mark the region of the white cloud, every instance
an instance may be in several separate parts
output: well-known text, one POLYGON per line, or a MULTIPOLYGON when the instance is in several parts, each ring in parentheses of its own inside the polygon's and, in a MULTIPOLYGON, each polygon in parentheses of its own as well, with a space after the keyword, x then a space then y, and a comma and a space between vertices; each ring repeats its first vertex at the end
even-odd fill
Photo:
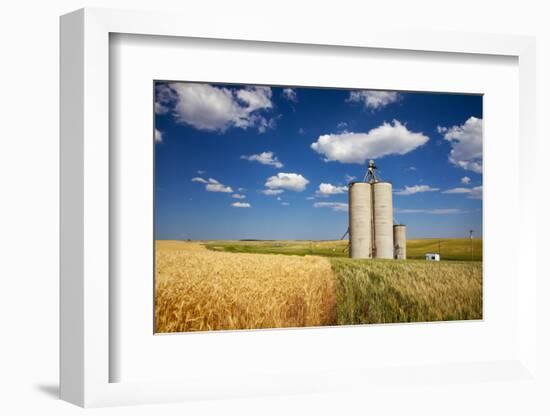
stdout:
POLYGON ((475 199, 482 199, 483 195, 483 187, 481 186, 477 186, 472 188, 472 191, 469 197, 475 199))
POLYGON ((236 90, 236 95, 238 99, 245 103, 247 113, 258 110, 272 108, 271 96, 272 96, 271 88, 263 86, 254 86, 250 87, 246 87, 242 89, 236 90))
POLYGON ((190 180, 193 182, 203 183, 207 184, 209 182, 203 178, 199 177, 195 177, 190 180))
POLYGON ((214 183, 210 183, 206 185, 206 190, 210 192, 215 192, 230 193, 234 191, 231 187, 223 185, 224 184, 214 183))
POLYGON ((262 132, 274 126, 274 119, 269 120, 262 114, 273 107, 271 100, 272 93, 270 88, 257 86, 238 89, 234 88, 217 87, 209 84, 187 83, 178 83, 162 84, 157 87, 155 107, 165 112, 170 111, 177 122, 190 125, 200 130, 222 132, 232 127, 244 129, 255 128, 262 132))
POLYGON ((318 190, 316 191, 316 195, 321 196, 327 196, 346 193, 348 189, 347 186, 341 186, 333 185, 329 183, 321 183, 318 190))
POLYGON ((374 91, 362 90, 360 91, 352 91, 346 101, 349 102, 356 102, 363 103, 365 107, 372 110, 376 110, 384 107, 399 100, 400 96, 397 92, 387 91, 374 91))
POLYGON ((239 199, 245 199, 246 197, 247 196, 240 194, 236 193, 232 195, 232 198, 239 199))
POLYGON ((298 133, 303 135, 304 133, 305 135, 305 130, 303 128, 299 128, 298 131, 298 133))
POLYGON ((355 176, 347 175, 346 173, 345 178, 346 182, 348 182, 348 183, 353 181, 358 178, 355 176))
POLYGON ((205 189, 210 192, 214 192, 231 193, 233 192, 233 189, 229 186, 224 185, 215 179, 211 178, 207 180, 203 178, 199 177, 195 177, 191 179, 192 182, 196 182, 206 184, 206 185, 205 189))
POLYGON ((412 195, 417 193, 430 192, 438 191, 440 189, 438 188, 434 188, 428 185, 414 185, 412 186, 406 186, 402 189, 395 191, 396 196, 397 195, 412 195))
POLYGON ((316 198, 312 196, 308 196, 310 197, 306 197, 306 200, 313 200, 316 198))
POLYGON ((206 171, 202 170, 197 170, 197 174, 202 175, 206 173, 206 171))
POLYGON ((161 84, 156 87, 155 108, 155 113, 160 115, 168 113, 170 110, 170 106, 173 102, 177 100, 177 95, 175 91, 169 88, 167 84, 161 84))
POLYGON ((480 199, 482 198, 483 188, 482 186, 478 186, 471 188, 460 187, 449 189, 441 192, 444 194, 463 194, 468 195, 468 198, 475 199, 480 199))
POLYGON ((233 192, 233 189, 229 186, 222 185, 221 183, 208 183, 210 184, 206 185, 206 190, 209 192, 222 192, 229 193, 233 192))
POLYGON ((348 204, 346 203, 332 202, 317 202, 313 204, 313 207, 318 208, 330 208, 334 211, 347 212, 348 210, 348 204))
POLYGON ((438 127, 438 131, 443 134, 444 139, 450 142, 452 148, 449 157, 449 161, 453 164, 462 168, 468 170, 478 173, 482 173, 482 119, 471 117, 461 126, 443 127, 438 127))
POLYGON ((159 143, 162 142, 162 138, 163 134, 159 130, 155 128, 154 133, 154 141, 159 143))
POLYGON ((278 195, 284 192, 284 190, 280 189, 267 189, 260 191, 260 192, 266 195, 278 195))
POLYGON ((414 166, 411 166, 407 169, 411 171, 415 171, 418 169, 414 166))
POLYGON ((464 184, 469 184, 471 182, 471 178, 470 178, 466 176, 462 178, 461 179, 461 183, 464 184))
POLYGON ((259 154, 255 154, 247 156, 245 155, 241 156, 241 158, 250 161, 256 161, 260 163, 265 165, 269 165, 273 166, 277 168, 282 168, 283 165, 274 154, 273 152, 269 151, 267 152, 263 152, 259 154))
POLYGON ((266 188, 274 190, 283 189, 293 191, 300 192, 305 190, 306 186, 309 182, 305 177, 300 174, 292 173, 279 173, 275 176, 272 176, 268 178, 265 184, 266 188))
POLYGON ((244 202, 235 202, 231 204, 233 207, 242 208, 249 208, 252 206, 248 203, 244 202))
POLYGON ((154 108, 155 114, 159 114, 160 115, 168 113, 169 109, 168 107, 164 105, 157 101, 158 102, 155 102, 154 108))
POLYGON ((311 144, 311 148, 317 152, 325 156, 325 161, 337 161, 343 163, 355 163, 362 164, 368 159, 380 158, 387 155, 396 154, 403 155, 425 144, 430 139, 422 133, 415 133, 408 130, 406 126, 394 119, 393 123, 385 123, 371 130, 367 133, 361 133, 345 132, 338 134, 328 134, 319 136, 318 140, 311 144))
POLYGON ((293 102, 297 102, 298 101, 297 94, 295 90, 291 88, 285 88, 282 93, 283 97, 288 100, 293 102))
POLYGON ((442 191, 443 194, 468 194, 472 191, 471 190, 470 188, 459 187, 457 188, 450 189, 448 190, 442 191))
POLYGON ((284 206, 288 206, 291 204, 287 202, 281 202, 281 205, 284 206))
POLYGON ((462 210, 454 208, 445 208, 443 209, 394 209, 394 213, 407 214, 427 214, 438 215, 457 214, 461 214, 467 212, 462 210))

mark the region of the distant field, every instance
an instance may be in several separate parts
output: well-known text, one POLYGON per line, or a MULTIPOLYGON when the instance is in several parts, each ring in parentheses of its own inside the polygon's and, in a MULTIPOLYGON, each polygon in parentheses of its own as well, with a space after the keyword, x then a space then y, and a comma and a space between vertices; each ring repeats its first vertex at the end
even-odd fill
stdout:
MULTIPOLYGON (((446 261, 435 263, 422 260, 346 260, 345 241, 314 242, 298 241, 243 242, 239 241, 192 242, 172 241, 156 241, 155 320, 156 332, 174 332, 228 329, 247 329, 426 321, 476 319, 482 318, 482 263, 478 261, 446 261)), ((469 256, 469 239, 459 240, 442 240, 442 254, 445 243, 451 260, 459 260, 469 256)), ((408 247, 413 256, 423 257, 424 250, 433 251, 434 240, 412 240, 408 247)), ((479 253, 481 259, 481 241, 477 240, 479 253)))
POLYGON ((216 251, 223 251, 233 253, 281 254, 306 256, 304 255, 315 255, 327 257, 347 257, 347 241, 285 241, 281 240, 271 241, 248 241, 229 240, 225 241, 209 241, 204 244, 206 248, 216 251))
MULTIPOLYGON (((347 246, 347 240, 325 241, 251 241, 225 240, 223 241, 211 241, 205 242, 205 247, 211 250, 235 253, 281 254, 294 255, 315 255, 327 257, 348 257, 347 246)), ((460 260, 465 261, 469 260, 482 261, 482 239, 473 239, 473 259, 471 253, 471 243, 469 238, 456 239, 416 239, 407 241, 407 258, 412 259, 424 259, 427 252, 440 252, 442 260, 460 260)))
POLYGON ((407 257, 411 259, 424 259, 427 252, 440 252, 442 260, 460 260, 467 261, 471 260, 478 261, 482 261, 482 239, 473 238, 473 257, 472 259, 471 242, 469 238, 454 238, 452 239, 417 239, 407 241, 407 257))

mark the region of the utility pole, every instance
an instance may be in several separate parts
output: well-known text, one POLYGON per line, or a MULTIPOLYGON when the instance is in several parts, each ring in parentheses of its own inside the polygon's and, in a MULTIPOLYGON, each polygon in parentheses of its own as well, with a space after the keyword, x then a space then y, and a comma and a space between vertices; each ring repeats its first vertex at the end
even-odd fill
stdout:
POLYGON ((469 231, 470 235, 471 255, 471 261, 473 261, 473 234, 474 230, 471 230, 469 231))

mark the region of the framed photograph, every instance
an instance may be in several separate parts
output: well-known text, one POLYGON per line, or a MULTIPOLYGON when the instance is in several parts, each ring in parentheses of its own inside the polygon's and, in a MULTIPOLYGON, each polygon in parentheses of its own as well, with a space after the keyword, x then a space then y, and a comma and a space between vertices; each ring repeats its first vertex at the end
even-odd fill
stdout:
POLYGON ((155 219, 155 333, 369 324, 482 319, 482 145, 483 95, 471 94, 338 89, 308 87, 224 84, 155 80, 155 157, 155 219))
POLYGON ((534 159, 534 39, 502 35, 353 32, 328 35, 320 27, 304 33, 267 26, 260 32, 235 36, 228 26, 181 25, 178 15, 86 9, 61 17, 61 397, 82 407, 349 390, 404 388, 413 383, 453 382, 518 381, 533 379, 536 369, 536 271, 530 259, 535 247, 536 220, 529 171, 534 159))

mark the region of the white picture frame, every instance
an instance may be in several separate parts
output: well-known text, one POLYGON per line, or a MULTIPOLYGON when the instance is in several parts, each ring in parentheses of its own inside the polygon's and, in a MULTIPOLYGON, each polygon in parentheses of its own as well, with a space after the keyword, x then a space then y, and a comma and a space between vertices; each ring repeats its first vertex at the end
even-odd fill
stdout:
POLYGON ((517 293, 518 344, 517 354, 505 361, 456 364, 443 362, 440 368, 428 367, 417 371, 420 379, 433 377, 434 371, 443 373, 445 377, 479 382, 480 378, 473 375, 476 371, 491 371, 519 381, 536 376, 536 271, 533 257, 536 225, 535 186, 528 173, 535 161, 535 42, 533 38, 501 35, 419 32, 382 32, 363 28, 331 33, 313 25, 306 33, 292 28, 282 31, 278 25, 266 24, 245 34, 236 33, 231 25, 221 20, 211 25, 204 25, 200 19, 185 19, 186 25, 178 14, 96 9, 83 9, 61 17, 61 285, 60 326, 61 398, 83 407, 180 401, 202 398, 235 397, 288 393, 292 394, 346 389, 353 384, 368 384, 380 379, 389 384, 398 373, 372 369, 366 375, 357 369, 340 368, 322 380, 315 374, 283 374, 263 379, 240 379, 233 374, 186 379, 180 381, 110 382, 110 364, 117 359, 109 348, 110 268, 109 239, 110 221, 109 198, 111 160, 109 154, 109 36, 114 33, 259 42, 275 42, 283 44, 326 45, 337 47, 373 48, 460 54, 504 55, 517 58, 519 67, 519 150, 520 218, 518 224, 518 263, 523 275, 517 293))

